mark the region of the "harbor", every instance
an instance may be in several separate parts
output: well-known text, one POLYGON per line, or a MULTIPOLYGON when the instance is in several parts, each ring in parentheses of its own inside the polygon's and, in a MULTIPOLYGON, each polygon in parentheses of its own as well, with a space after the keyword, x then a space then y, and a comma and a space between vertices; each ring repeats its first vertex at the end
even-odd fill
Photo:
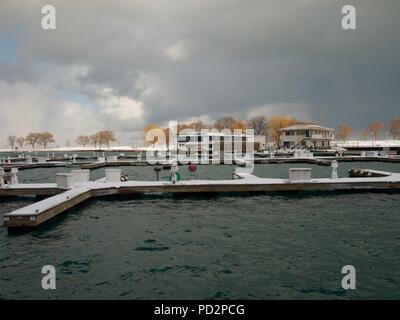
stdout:
POLYGON ((25 300, 29 301, 72 300, 102 301, 130 300, 130 312, 146 319, 254 318, 270 310, 267 305, 255 310, 265 300, 400 300, 400 122, 398 81, 400 46, 398 34, 400 1, 354 1, 350 3, 311 0, 303 1, 80 1, 0 1, 0 300, 25 300))
POLYGON ((0 197, 9 197, 30 196, 46 198, 42 200, 4 215, 4 225, 9 228, 17 228, 36 227, 56 216, 91 198, 110 196, 133 196, 151 194, 179 194, 184 195, 220 193, 224 194, 235 193, 274 193, 297 192, 322 192, 387 191, 400 191, 400 173, 363 169, 349 169, 349 177, 339 178, 337 174, 338 162, 334 161, 330 163, 332 168, 331 176, 327 178, 312 178, 312 170, 308 168, 288 168, 288 179, 266 178, 259 177, 253 174, 253 164, 246 163, 246 165, 234 168, 231 179, 207 180, 195 179, 192 175, 190 180, 184 180, 178 179, 179 167, 175 164, 167 172, 170 178, 166 181, 122 180, 122 170, 113 168, 105 169, 105 177, 99 178, 94 181, 90 180, 90 169, 78 169, 63 173, 56 173, 56 183, 19 183, 17 170, 12 171, 11 184, 4 184, 4 170, 0 169, 0 197))
MULTIPOLYGON (((109 198, 114 200, 141 197, 151 195, 176 197, 180 199, 185 197, 219 195, 288 194, 298 193, 305 194, 325 193, 334 195, 340 192, 400 192, 400 170, 382 170, 386 164, 398 168, 400 157, 397 143, 374 143, 374 150, 365 145, 353 144, 347 149, 337 142, 333 142, 333 129, 311 124, 298 124, 279 130, 281 147, 268 148, 264 137, 256 137, 245 133, 237 134, 225 131, 180 133, 167 145, 156 146, 151 138, 151 146, 131 150, 121 147, 125 152, 71 150, 67 152, 20 152, 3 155, 0 159, 0 198, 7 199, 22 197, 34 197, 37 201, 7 213, 3 216, 4 226, 11 230, 36 228, 58 216, 80 207, 90 199, 109 198), (278 176, 259 174, 259 168, 283 168, 287 171, 278 176), (47 181, 34 181, 24 178, 48 170, 47 181), (228 167, 229 173, 217 179, 204 173, 212 171, 225 171, 228 167), (129 176, 133 168, 147 173, 143 176, 129 176), (324 168, 324 174, 318 174, 316 168, 324 168), (342 165, 348 170, 343 172, 342 165)), ((155 131, 163 136, 165 131, 155 131)), ((170 131, 176 130, 171 126, 170 131)))
MULTIPOLYGON (((35 156, 25 156, 24 154, 17 156, 6 156, 0 157, 0 165, 7 173, 13 168, 18 168, 18 170, 24 170, 45 168, 68 167, 74 167, 82 169, 96 169, 110 167, 137 166, 142 166, 169 163, 169 155, 165 153, 162 156, 154 157, 155 151, 134 151, 132 155, 124 153, 109 152, 94 152, 90 155, 86 152, 80 151, 68 154, 50 155, 42 152, 35 156)), ((400 163, 400 156, 395 153, 389 154, 376 151, 364 152, 331 152, 327 151, 310 153, 301 149, 288 151, 275 151, 255 152, 252 156, 252 161, 256 164, 268 164, 305 163, 329 166, 333 160, 340 162, 371 162, 394 163, 400 163)), ((200 165, 203 164, 230 164, 235 163, 240 164, 240 162, 229 156, 223 155, 206 159, 200 157, 181 155, 177 157, 178 164, 191 163, 200 165)))

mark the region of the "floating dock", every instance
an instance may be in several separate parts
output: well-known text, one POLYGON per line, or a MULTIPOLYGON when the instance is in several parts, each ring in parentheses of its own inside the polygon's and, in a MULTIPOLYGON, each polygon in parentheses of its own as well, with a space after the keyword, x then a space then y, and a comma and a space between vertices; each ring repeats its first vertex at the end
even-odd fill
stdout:
MULTIPOLYGON (((242 168, 235 173, 235 179, 229 180, 193 180, 179 181, 174 183, 169 181, 110 181, 110 178, 105 178, 95 181, 73 182, 65 189, 56 184, 22 184, 6 185, 0 189, 0 196, 50 196, 43 200, 6 214, 4 218, 4 225, 9 228, 36 227, 71 208, 93 197, 112 195, 130 195, 160 193, 185 194, 214 193, 257 192, 319 191, 326 191, 389 190, 400 190, 400 174, 387 172, 378 177, 339 178, 307 179, 299 180, 262 178, 254 176, 242 168)), ((107 169, 120 179, 120 169, 107 169)), ((66 179, 70 178, 72 174, 64 174, 66 179)))
POLYGON ((4 216, 4 224, 8 227, 33 227, 37 226, 59 214, 77 205, 91 197, 90 189, 83 187, 77 187, 33 204, 14 211, 11 213, 4 216))
POLYGON ((120 160, 116 161, 98 162, 79 164, 81 165, 79 165, 81 169, 96 169, 110 167, 132 166, 144 166, 148 165, 148 162, 146 161, 135 160, 131 161, 127 160, 120 160))
POLYGON ((47 162, 45 163, 32 163, 30 164, 22 163, 2 164, 3 169, 7 172, 11 171, 12 168, 18 168, 18 170, 38 169, 39 168, 49 168, 66 167, 70 164, 66 162, 47 162))
MULTIPOLYGON (((66 158, 65 157, 51 158, 40 163, 36 158, 34 162, 23 162, 24 158, 11 158, 8 162, 0 163, 0 165, 7 173, 13 168, 18 168, 18 170, 39 169, 46 168, 69 167, 79 167, 82 169, 97 169, 111 167, 134 166, 143 166, 150 165, 155 163, 159 164, 168 163, 168 159, 153 160, 149 161, 144 159, 142 160, 137 157, 119 156, 110 156, 111 160, 101 156, 101 161, 97 158, 86 157, 66 158)), ((375 162, 400 163, 400 156, 377 157, 355 156, 325 156, 303 157, 285 157, 279 156, 269 157, 267 154, 257 153, 253 160, 255 164, 311 164, 323 166, 330 166, 333 160, 340 162, 375 162)), ((213 159, 210 158, 208 163, 203 163, 197 158, 189 159, 184 157, 184 161, 178 161, 179 164, 198 164, 196 165, 219 164, 224 165, 239 164, 240 160, 236 159, 235 160, 213 159), (216 160, 218 163, 213 162, 216 160)))
POLYGON ((275 157, 277 158, 255 158, 254 161, 255 164, 293 164, 298 163, 306 164, 304 163, 311 164, 312 164, 324 166, 329 166, 331 165, 331 161, 335 159, 335 158, 330 159, 312 158, 293 158, 295 157, 287 158, 281 158, 275 157))

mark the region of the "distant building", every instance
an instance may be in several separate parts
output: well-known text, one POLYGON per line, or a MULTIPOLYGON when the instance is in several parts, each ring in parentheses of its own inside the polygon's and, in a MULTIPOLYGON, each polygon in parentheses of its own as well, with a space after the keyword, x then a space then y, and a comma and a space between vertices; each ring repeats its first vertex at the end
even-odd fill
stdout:
POLYGON ((320 149, 331 149, 331 143, 334 137, 334 129, 329 128, 311 124, 298 124, 294 125, 280 129, 281 134, 280 139, 280 147, 287 148, 305 148, 317 150, 320 149))
POLYGON ((178 134, 177 140, 179 150, 186 150, 187 156, 198 156, 202 154, 207 154, 211 157, 219 156, 223 153, 246 153, 247 144, 254 138, 254 143, 253 150, 257 151, 266 147, 266 136, 252 136, 244 134, 228 134, 221 132, 209 132, 205 133, 199 132, 194 132, 192 133, 188 133, 178 134), (239 143, 240 147, 237 147, 239 143))

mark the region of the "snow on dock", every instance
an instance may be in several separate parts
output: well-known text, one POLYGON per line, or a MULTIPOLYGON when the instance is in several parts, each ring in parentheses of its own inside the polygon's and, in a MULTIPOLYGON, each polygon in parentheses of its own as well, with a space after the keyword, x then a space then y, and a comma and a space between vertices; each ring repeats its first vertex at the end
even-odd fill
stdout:
POLYGON ((390 172, 367 169, 363 169, 353 168, 351 169, 349 169, 349 176, 352 177, 386 177, 392 175, 392 173, 390 172))
POLYGON ((73 200, 77 197, 91 190, 86 187, 77 187, 62 193, 54 196, 27 206, 16 210, 8 215, 36 215, 45 211, 53 208, 64 203, 69 200, 73 200))
POLYGON ((69 166, 67 162, 47 162, 45 163, 29 163, 31 164, 21 163, 1 164, 5 171, 11 171, 12 168, 17 168, 20 170, 36 169, 51 168, 56 168, 69 166))
POLYGON ((6 185, 2 188, 0 186, 0 196, 12 196, 10 197, 17 196, 51 196, 63 192, 63 190, 59 188, 56 183, 29 183, 25 184, 19 183, 20 184, 6 185))
POLYGON ((115 161, 99 162, 98 161, 91 163, 87 163, 79 165, 81 169, 98 169, 107 167, 111 167, 132 166, 144 166, 148 165, 148 161, 132 160, 119 160, 115 161))
POLYGON ((77 187, 62 193, 51 197, 33 204, 14 211, 5 215, 4 222, 6 226, 32 227, 36 226, 65 211, 90 198, 91 196, 89 187, 77 187))
POLYGON ((234 178, 241 179, 260 179, 260 178, 254 175, 248 173, 242 172, 236 172, 232 175, 234 175, 234 178))
POLYGON ((237 192, 274 192, 297 191, 324 191, 347 190, 400 190, 400 173, 383 172, 386 174, 375 177, 325 178, 313 179, 309 177, 309 168, 295 168, 296 172, 288 179, 281 179, 261 178, 251 174, 244 168, 237 168, 235 172, 236 179, 226 180, 198 180, 164 181, 120 181, 121 169, 107 169, 105 178, 94 181, 88 181, 88 170, 76 170, 75 174, 57 174, 58 184, 18 184, 0 186, 0 196, 15 195, 46 195, 51 197, 4 215, 4 225, 9 228, 26 227, 35 227, 92 197, 112 195, 121 195, 167 193, 199 193, 220 192, 224 193, 237 192))

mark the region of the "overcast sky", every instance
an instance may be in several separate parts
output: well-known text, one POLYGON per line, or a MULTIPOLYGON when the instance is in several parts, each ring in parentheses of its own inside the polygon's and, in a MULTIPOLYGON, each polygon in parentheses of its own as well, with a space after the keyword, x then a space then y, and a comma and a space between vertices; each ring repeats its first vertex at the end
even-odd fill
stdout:
POLYGON ((53 131, 58 145, 65 145, 67 138, 73 141, 78 134, 88 134, 105 129, 115 130, 121 144, 129 144, 138 138, 144 125, 148 123, 166 124, 168 120, 185 121, 198 118, 210 122, 222 116, 229 115, 246 119, 254 115, 290 115, 299 119, 333 127, 345 122, 358 130, 375 120, 385 122, 400 115, 399 65, 400 47, 399 33, 400 27, 400 0, 241 0, 142 0, 50 1, 0 0, 0 146, 4 144, 7 134, 24 135, 30 131, 53 131), (352 3, 357 9, 357 30, 342 30, 341 25, 341 6, 352 3), (47 4, 53 4, 57 11, 57 30, 45 31, 41 28, 41 7, 47 4))

